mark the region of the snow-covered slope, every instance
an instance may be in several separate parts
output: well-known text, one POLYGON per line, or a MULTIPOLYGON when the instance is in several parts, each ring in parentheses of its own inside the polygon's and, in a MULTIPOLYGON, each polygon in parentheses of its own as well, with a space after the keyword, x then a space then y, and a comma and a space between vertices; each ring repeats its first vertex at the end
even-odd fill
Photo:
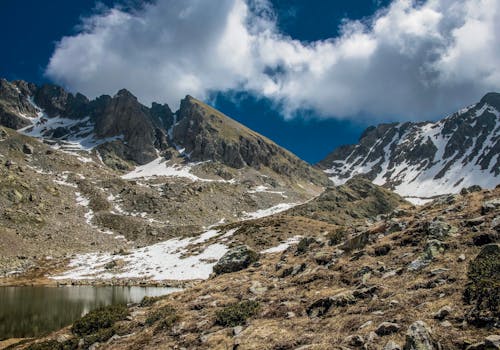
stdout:
POLYGON ((405 197, 418 203, 420 198, 429 198, 440 194, 455 193, 468 186, 477 185, 486 188, 492 188, 500 183, 500 93, 489 93, 482 98, 480 102, 436 122, 385 124, 369 128, 363 133, 358 144, 338 148, 319 164, 336 184, 340 184, 359 174, 364 174, 376 184, 385 186, 405 197))

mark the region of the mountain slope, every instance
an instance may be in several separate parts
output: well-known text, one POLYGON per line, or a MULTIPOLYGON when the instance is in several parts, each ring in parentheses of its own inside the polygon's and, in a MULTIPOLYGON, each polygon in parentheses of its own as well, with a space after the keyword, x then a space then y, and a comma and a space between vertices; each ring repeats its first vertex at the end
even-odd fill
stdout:
POLYGON ((477 185, 487 188, 495 187, 500 181, 500 93, 489 93, 483 97, 479 103, 463 109, 437 122, 386 124, 368 128, 361 137, 358 144, 339 147, 318 164, 337 185, 358 174, 363 174, 375 183, 394 190, 402 196, 427 198, 446 193, 455 193, 468 186, 477 185))

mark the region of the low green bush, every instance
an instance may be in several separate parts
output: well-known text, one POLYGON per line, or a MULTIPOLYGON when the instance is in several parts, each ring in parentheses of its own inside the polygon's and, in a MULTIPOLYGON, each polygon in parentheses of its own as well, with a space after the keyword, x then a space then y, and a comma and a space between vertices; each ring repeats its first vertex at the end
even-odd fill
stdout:
POLYGON ((216 312, 216 323, 223 326, 233 327, 245 324, 247 319, 257 314, 260 304, 256 301, 243 301, 238 303, 227 306, 220 310, 216 312))
POLYGON ((75 335, 82 336, 86 336, 94 334, 105 328, 111 328, 115 322, 125 319, 128 315, 128 310, 126 306, 127 305, 120 304, 116 305, 112 305, 99 308, 90 312, 74 323, 72 327, 72 331, 75 335))

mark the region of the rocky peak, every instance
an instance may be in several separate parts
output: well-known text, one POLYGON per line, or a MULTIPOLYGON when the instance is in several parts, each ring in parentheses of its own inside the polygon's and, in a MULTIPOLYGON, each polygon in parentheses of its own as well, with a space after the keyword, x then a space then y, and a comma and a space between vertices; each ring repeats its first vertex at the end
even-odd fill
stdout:
POLYGON ((35 117, 37 112, 35 108, 28 99, 32 86, 24 82, 11 83, 4 79, 0 79, 0 124, 10 128, 17 129, 29 125, 29 121, 26 117, 35 117))
POLYGON ((461 188, 476 185, 489 188, 495 187, 500 181, 500 163, 497 156, 500 152, 500 93, 488 93, 478 103, 453 114, 436 122, 428 122, 392 124, 384 124, 366 129, 358 144, 340 147, 318 164, 331 176, 331 179, 339 185, 357 174, 364 174, 375 183, 392 189, 404 196, 426 198, 442 194, 459 192, 461 188))
POLYGON ((482 104, 486 103, 494 107, 498 110, 500 110, 500 93, 493 92, 489 92, 480 100, 480 104, 482 104))
POLYGON ((267 167, 280 174, 310 178, 316 183, 326 184, 327 182, 320 173, 288 151, 280 147, 270 140, 246 127, 204 103, 188 95, 181 101, 180 108, 177 113, 178 121, 173 131, 173 141, 179 148, 184 148, 190 159, 194 161, 204 161, 208 160, 217 161, 234 168, 252 167, 256 169, 267 167))

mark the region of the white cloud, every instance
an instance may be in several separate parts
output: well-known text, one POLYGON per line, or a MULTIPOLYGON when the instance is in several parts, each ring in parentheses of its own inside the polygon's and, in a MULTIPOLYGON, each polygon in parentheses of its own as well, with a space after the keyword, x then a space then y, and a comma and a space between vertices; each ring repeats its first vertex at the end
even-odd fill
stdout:
POLYGON ((397 0, 365 21, 346 20, 339 36, 326 40, 306 43, 295 40, 278 31, 275 16, 267 0, 158 0, 135 12, 127 12, 115 8, 85 19, 80 33, 64 38, 59 42, 46 71, 47 76, 71 89, 92 96, 113 92, 123 87, 128 88, 145 103, 166 101, 175 108, 183 95, 190 94, 205 99, 213 91, 245 90, 271 99, 281 106, 287 117, 302 109, 311 109, 324 117, 353 118, 368 114, 376 119, 393 118, 427 118, 448 112, 479 99, 485 92, 500 89, 500 2, 496 0, 431 0, 423 1, 397 0))

